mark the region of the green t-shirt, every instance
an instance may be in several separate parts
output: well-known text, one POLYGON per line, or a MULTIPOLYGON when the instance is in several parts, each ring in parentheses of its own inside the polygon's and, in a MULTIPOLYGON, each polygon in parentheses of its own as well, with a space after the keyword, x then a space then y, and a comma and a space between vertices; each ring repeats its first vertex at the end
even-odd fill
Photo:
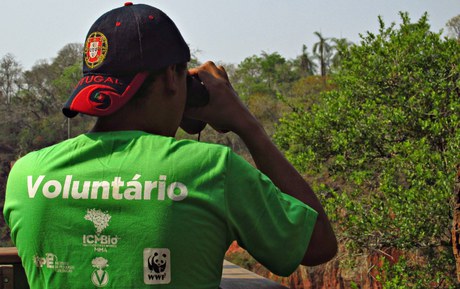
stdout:
POLYGON ((16 162, 8 178, 4 215, 24 266, 31 288, 148 288, 152 287, 171 288, 217 288, 220 282, 223 257, 230 243, 235 240, 259 261, 276 274, 288 275, 295 270, 306 250, 318 214, 305 204, 279 191, 270 180, 227 147, 153 135, 138 131, 118 132, 85 134, 27 155, 16 162))

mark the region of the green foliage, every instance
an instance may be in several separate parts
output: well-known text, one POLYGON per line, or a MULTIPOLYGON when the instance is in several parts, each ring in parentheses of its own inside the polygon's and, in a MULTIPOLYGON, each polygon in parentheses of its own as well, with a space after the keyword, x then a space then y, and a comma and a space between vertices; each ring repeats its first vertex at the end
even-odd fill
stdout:
POLYGON ((349 41, 345 38, 331 38, 332 42, 334 43, 332 47, 336 52, 332 57, 331 60, 331 71, 334 72, 340 69, 343 59, 347 58, 349 55, 349 50, 353 43, 349 41))
POLYGON ((73 135, 79 134, 88 130, 91 122, 89 117, 79 117, 69 120, 63 116, 61 110, 63 104, 67 99, 82 75, 81 56, 83 47, 79 44, 68 44, 62 48, 52 62, 43 60, 36 63, 30 70, 23 72, 18 72, 22 80, 23 86, 17 91, 10 104, 2 108, 8 111, 8 116, 10 141, 16 144, 16 157, 26 153, 61 141, 73 135))
MULTIPOLYGON (((448 263, 452 268, 454 265, 451 256, 444 251, 430 250, 424 253, 425 256, 429 256, 432 261, 428 262, 424 261, 419 258, 409 258, 405 256, 401 256, 396 262, 390 260, 386 257, 381 257, 381 262, 382 266, 378 268, 376 278, 382 285, 382 289, 403 289, 410 288, 415 289, 438 288, 447 288, 452 289, 457 288, 451 278, 443 272, 437 271, 437 268, 444 266, 448 263)), ((451 276, 455 274, 455 272, 450 272, 451 276)))
POLYGON ((314 61, 313 56, 310 56, 307 50, 307 46, 303 44, 301 56, 296 57, 298 58, 294 60, 294 65, 298 67, 299 72, 298 72, 301 77, 304 77, 314 75, 317 68, 317 64, 314 61))
MULTIPOLYGON (((287 157, 301 170, 314 174, 323 185, 317 188, 334 223, 339 224, 341 239, 345 240, 351 249, 360 250, 389 247, 408 249, 447 246, 450 239, 450 205, 460 143, 460 47, 456 41, 442 38, 440 33, 431 33, 426 14, 417 23, 411 23, 407 14, 401 13, 402 24, 397 29, 394 24, 388 27, 380 20, 379 34, 366 33, 360 44, 351 46, 334 78, 336 89, 323 95, 320 101, 312 106, 308 111, 294 111, 284 116, 275 136, 278 143, 286 152, 287 157)), ((451 264, 443 263, 434 268, 426 267, 420 269, 445 274, 453 278, 451 264)))
POLYGON ((294 71, 294 64, 292 61, 288 61, 276 52, 271 54, 264 52, 263 51, 261 56, 256 56, 248 57, 239 64, 235 72, 233 79, 233 84, 242 99, 245 100, 253 94, 268 94, 274 98, 276 96, 276 92, 284 89, 289 84, 299 78, 298 76, 294 71))

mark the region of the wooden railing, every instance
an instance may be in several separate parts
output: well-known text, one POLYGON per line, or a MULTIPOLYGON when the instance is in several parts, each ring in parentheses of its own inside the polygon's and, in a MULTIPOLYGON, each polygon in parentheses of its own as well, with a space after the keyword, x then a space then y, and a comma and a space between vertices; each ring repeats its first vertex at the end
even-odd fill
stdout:
MULTIPOLYGON (((285 289, 287 288, 271 280, 264 278, 227 261, 224 261, 223 268, 223 273, 220 288, 223 289, 285 289)), ((16 248, 12 247, 0 247, 0 289, 29 289, 25 274, 16 248)))
POLYGON ((271 280, 262 277, 254 273, 240 267, 228 261, 224 260, 223 271, 220 288, 225 289, 287 289, 287 288, 271 280))
POLYGON ((22 268, 21 260, 18 255, 17 249, 13 247, 2 247, 0 250, 0 289, 27 289, 29 288, 24 271, 23 266, 22 268))

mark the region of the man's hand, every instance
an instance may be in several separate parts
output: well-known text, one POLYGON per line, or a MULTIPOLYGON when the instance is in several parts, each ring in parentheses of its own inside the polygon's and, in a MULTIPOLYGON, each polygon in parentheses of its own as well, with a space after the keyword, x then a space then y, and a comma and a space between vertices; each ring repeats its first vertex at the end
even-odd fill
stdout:
POLYGON ((192 75, 197 74, 206 87, 210 95, 209 103, 203 107, 186 108, 185 113, 186 117, 203 121, 207 123, 220 132, 232 131, 238 134, 242 133, 250 124, 254 124, 257 121, 242 102, 230 83, 228 76, 225 70, 222 66, 217 66, 212 62, 207 62, 200 67, 189 70, 192 75))

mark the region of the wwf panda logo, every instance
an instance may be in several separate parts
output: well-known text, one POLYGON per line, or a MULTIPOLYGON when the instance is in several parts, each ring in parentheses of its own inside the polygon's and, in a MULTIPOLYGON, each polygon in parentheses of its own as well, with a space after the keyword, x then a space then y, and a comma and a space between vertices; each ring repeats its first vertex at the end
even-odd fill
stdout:
POLYGON ((148 266, 149 270, 154 272, 157 273, 162 273, 166 270, 167 260, 167 256, 165 253, 161 254, 155 252, 154 255, 149 257, 148 260, 148 266))
POLYGON ((144 283, 148 285, 163 284, 169 284, 171 281, 171 251, 167 248, 144 248, 143 256, 144 283))

